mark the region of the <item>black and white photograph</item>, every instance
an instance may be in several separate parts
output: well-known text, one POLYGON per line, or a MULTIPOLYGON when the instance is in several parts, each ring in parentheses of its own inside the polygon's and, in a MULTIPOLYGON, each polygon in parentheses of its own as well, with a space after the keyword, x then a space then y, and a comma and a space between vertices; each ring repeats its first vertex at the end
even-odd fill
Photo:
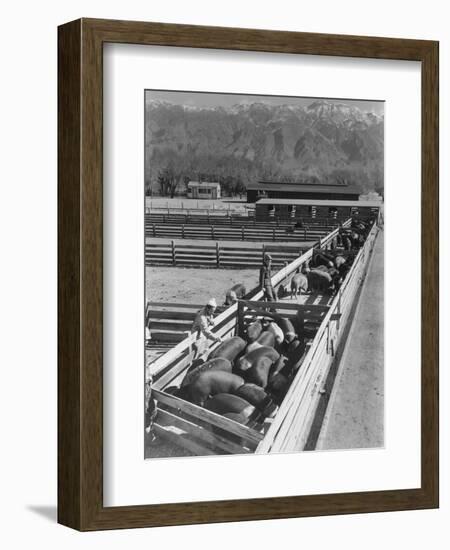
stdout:
POLYGON ((145 235, 145 292, 143 337, 145 409, 145 459, 384 448, 384 101, 352 98, 270 96, 145 89, 144 151, 145 235))

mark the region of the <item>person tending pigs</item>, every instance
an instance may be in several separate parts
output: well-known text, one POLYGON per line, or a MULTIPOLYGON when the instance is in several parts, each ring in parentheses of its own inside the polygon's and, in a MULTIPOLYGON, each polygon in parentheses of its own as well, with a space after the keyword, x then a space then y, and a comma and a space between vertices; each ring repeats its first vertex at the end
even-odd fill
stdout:
POLYGON ((214 334, 211 329, 214 325, 214 313, 217 307, 216 299, 211 298, 205 306, 198 311, 191 328, 191 333, 196 333, 199 340, 195 343, 196 351, 196 357, 201 354, 205 344, 205 340, 211 340, 214 342, 222 342, 222 338, 219 336, 214 334))
POLYGON ((272 279, 271 267, 272 263, 272 258, 270 254, 266 253, 263 260, 263 264, 260 270, 259 284, 264 293, 264 298, 268 301, 275 301, 275 293, 273 288, 271 279, 272 279))

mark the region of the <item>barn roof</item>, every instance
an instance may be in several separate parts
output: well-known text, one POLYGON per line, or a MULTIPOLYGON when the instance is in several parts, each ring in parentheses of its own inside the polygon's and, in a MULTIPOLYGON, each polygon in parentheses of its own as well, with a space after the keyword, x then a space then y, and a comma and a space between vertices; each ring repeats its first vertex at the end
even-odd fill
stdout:
POLYGON ((338 200, 301 199, 287 199, 265 198, 257 201, 256 205, 293 205, 316 206, 338 206, 363 207, 379 207, 383 204, 379 201, 338 200))
POLYGON ((290 193, 306 193, 341 194, 345 195, 346 194, 359 195, 360 193, 358 189, 353 186, 333 184, 329 185, 321 184, 289 183, 263 182, 256 183, 247 184, 247 190, 274 191, 280 191, 290 193))

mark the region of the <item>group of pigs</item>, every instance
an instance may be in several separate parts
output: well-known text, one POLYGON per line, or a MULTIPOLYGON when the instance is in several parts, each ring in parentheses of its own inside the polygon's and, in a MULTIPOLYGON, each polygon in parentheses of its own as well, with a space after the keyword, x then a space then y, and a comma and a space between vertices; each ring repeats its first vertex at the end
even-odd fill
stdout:
MULTIPOLYGON (((321 249, 319 253, 314 254, 310 262, 305 263, 292 278, 290 284, 290 292, 291 298, 296 298, 299 294, 308 292, 331 293, 338 290, 351 266, 352 261, 358 249, 363 245, 368 232, 372 224, 369 222, 355 221, 350 229, 342 229, 336 237, 332 244, 332 248, 335 249, 335 254, 321 249), (345 255, 336 251, 337 248, 345 250, 345 255)), ((288 289, 281 287, 278 292, 283 296, 289 293, 288 289)))
POLYGON ((291 321, 273 312, 267 312, 264 317, 256 318, 248 325, 243 338, 235 336, 224 341, 211 352, 205 361, 196 360, 188 371, 179 387, 168 388, 164 391, 243 424, 247 424, 252 419, 260 420, 272 414, 283 399, 295 374, 300 358, 304 351, 302 332, 295 320, 291 321))

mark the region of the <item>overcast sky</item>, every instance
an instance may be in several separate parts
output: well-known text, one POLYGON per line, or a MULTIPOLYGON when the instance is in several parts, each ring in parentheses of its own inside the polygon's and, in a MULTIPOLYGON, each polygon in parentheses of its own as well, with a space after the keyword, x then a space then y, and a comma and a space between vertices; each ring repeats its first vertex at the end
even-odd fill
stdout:
POLYGON ((188 105, 198 107, 215 107, 219 106, 228 107, 236 104, 260 102, 275 105, 292 105, 307 106, 319 99, 325 99, 330 102, 345 104, 355 106, 364 111, 371 112, 380 115, 384 115, 384 101, 374 101, 351 99, 339 99, 308 97, 268 96, 233 94, 226 94, 202 92, 188 92, 152 90, 146 90, 146 99, 166 101, 179 105, 188 105))

